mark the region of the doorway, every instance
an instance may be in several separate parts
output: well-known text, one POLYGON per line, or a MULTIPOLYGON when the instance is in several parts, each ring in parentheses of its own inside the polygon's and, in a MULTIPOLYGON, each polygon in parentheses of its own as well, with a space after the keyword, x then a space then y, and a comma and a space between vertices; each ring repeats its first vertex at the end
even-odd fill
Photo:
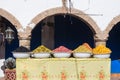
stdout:
MULTIPOLYGON (((74 49, 83 43, 86 42, 93 48, 94 46, 94 40, 93 36, 94 34, 90 28, 87 24, 86 22, 75 16, 68 14, 57 14, 55 15, 49 16, 45 18, 45 19, 38 23, 32 31, 31 44, 31 50, 32 50, 39 46, 40 44, 41 46, 43 42, 42 41, 43 38, 47 38, 44 36, 42 36, 42 31, 44 26, 45 27, 46 24, 44 24, 44 20, 47 19, 49 19, 49 17, 54 17, 54 22, 53 20, 54 25, 50 26, 48 25, 46 26, 53 27, 53 29, 50 29, 54 31, 55 32, 51 34, 53 35, 49 35, 47 32, 48 36, 49 37, 54 35, 53 39, 49 40, 50 41, 54 42, 52 43, 54 44, 50 44, 54 46, 54 48, 51 48, 49 46, 49 45, 45 47, 49 47, 50 49, 54 49, 55 48, 62 45, 68 48, 73 50, 74 49)), ((46 40, 48 39, 43 39, 46 40)))
POLYGON ((19 48, 19 42, 17 34, 17 31, 14 25, 10 23, 12 22, 9 21, 5 18, 1 16, 0 17, 0 31, 1 29, 0 33, 4 35, 2 35, 3 39, 3 42, 1 46, 0 47, 1 49, 2 47, 2 50, 0 54, 2 55, 0 55, 2 59, 3 58, 7 59, 9 57, 13 57, 12 51, 16 49, 18 46, 19 48), (5 38, 5 30, 9 27, 16 33, 14 35, 15 39, 10 43, 9 44, 5 38))

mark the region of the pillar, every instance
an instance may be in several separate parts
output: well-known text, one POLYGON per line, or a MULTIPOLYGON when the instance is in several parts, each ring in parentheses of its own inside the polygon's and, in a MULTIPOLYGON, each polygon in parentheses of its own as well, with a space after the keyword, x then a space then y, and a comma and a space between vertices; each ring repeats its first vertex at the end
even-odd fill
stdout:
POLYGON ((26 30, 20 31, 18 31, 19 44, 19 46, 23 46, 29 49, 30 49, 30 45, 31 35, 31 29, 30 31, 28 27, 27 26, 26 30))
POLYGON ((95 46, 99 45, 100 44, 105 45, 106 47, 106 42, 108 39, 108 34, 103 32, 99 33, 98 33, 94 35, 95 46))
POLYGON ((29 49, 30 49, 30 39, 32 38, 28 37, 29 38, 25 37, 19 37, 19 46, 23 46, 29 49))

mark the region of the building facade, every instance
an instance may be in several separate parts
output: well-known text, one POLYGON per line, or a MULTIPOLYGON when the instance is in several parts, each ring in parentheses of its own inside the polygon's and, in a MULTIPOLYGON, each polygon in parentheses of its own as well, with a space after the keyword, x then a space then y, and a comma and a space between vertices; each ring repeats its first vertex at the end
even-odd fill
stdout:
MULTIPOLYGON (((86 36, 85 39, 91 40, 87 42, 93 47, 99 44, 104 44, 109 47, 113 50, 112 57, 111 55, 112 60, 117 60, 120 58, 119 51, 120 53, 119 47, 118 49, 120 43, 115 39, 119 40, 119 36, 120 30, 119 31, 120 21, 120 4, 119 6, 120 1, 118 0, 93 0, 45 0, 41 1, 27 0, 11 1, 13 0, 4 0, 0 1, 0 26, 11 26, 11 28, 15 31, 16 35, 16 39, 11 45, 7 44, 7 42, 5 46, 5 51, 8 52, 4 54, 6 58, 13 55, 9 55, 9 53, 16 49, 19 46, 24 46, 31 49, 32 50, 37 46, 39 46, 34 42, 38 39, 38 45, 43 44, 52 49, 56 46, 58 46, 58 41, 60 40, 56 39, 55 41, 54 36, 55 34, 59 36, 60 33, 57 33, 57 29, 59 32, 59 28, 56 28, 56 34, 54 31, 53 27, 57 27, 53 24, 59 24, 59 20, 64 20, 69 21, 70 24, 74 24, 73 26, 77 25, 83 28, 82 24, 78 24, 79 22, 84 23, 84 25, 88 29, 84 29, 84 31, 81 31, 81 28, 77 28, 86 35, 90 34, 90 36, 86 36), (38 33, 40 37, 39 39, 35 37, 38 33), (7 49, 14 46, 16 46, 10 50, 7 49), (36 32, 37 28, 38 29, 42 30, 41 31, 36 32), (47 23, 47 27, 42 28, 44 25, 45 27, 47 23), (62 17, 63 15, 63 19, 59 18, 62 17), (50 34, 48 36, 48 33, 52 33, 50 34), (90 39, 87 38, 90 37, 90 39), (6 46, 10 46, 8 47, 6 47, 6 46), (75 21, 76 23, 73 22, 75 21)), ((63 38, 70 35, 75 28, 77 32, 76 27, 73 27, 69 35, 64 36, 63 38)), ((5 58, 0 59, 1 66, 2 65, 5 58)), ((78 32, 81 36, 81 38, 85 38, 79 33, 78 29, 78 32)), ((65 24, 63 21, 63 25, 61 26, 65 26, 65 24)), ((113 70, 113 72, 117 73, 117 71, 113 70)), ((77 39, 80 40, 80 38, 76 38, 73 40, 77 39)), ((3 75, 2 71, 1 70, 1 75, 3 75)), ((83 40, 79 45, 80 44, 85 41, 83 40)), ((62 45, 62 41, 61 43, 59 45, 62 45)), ((61 30, 61 32, 63 28, 65 30, 63 27, 61 30)), ((75 47, 71 47, 72 49, 75 47)), ((66 25, 69 26, 71 25, 66 25)), ((119 63, 118 66, 120 65, 119 63)))

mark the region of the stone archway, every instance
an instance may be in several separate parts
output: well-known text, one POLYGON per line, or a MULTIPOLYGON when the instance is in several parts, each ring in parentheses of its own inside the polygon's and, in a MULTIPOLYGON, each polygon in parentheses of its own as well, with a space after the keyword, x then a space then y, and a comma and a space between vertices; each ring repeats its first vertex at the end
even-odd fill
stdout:
POLYGON ((13 15, 6 11, 0 8, 0 16, 4 17, 5 18, 13 24, 17 30, 21 29, 22 27, 22 26, 19 22, 13 15))
MULTIPOLYGON (((49 16, 51 16, 57 14, 64 14, 69 13, 65 10, 67 9, 63 7, 56 7, 58 8, 53 8, 45 11, 39 14, 35 17, 34 17, 30 23, 27 27, 33 26, 32 27, 33 29, 36 25, 37 24, 45 18, 49 16)), ((101 31, 97 25, 94 20, 84 13, 81 11, 73 8, 72 7, 71 12, 70 14, 76 16, 80 19, 82 19, 85 23, 89 25, 91 30, 94 32, 92 33, 98 34, 96 33, 101 33, 101 31)), ((32 32, 32 29, 31 30, 32 32)))
POLYGON ((115 25, 119 22, 120 22, 120 15, 119 15, 115 17, 111 20, 111 21, 107 27, 104 31, 104 33, 109 34, 109 33, 112 29, 114 26, 115 25))
MULTIPOLYGON (((8 44, 8 43, 6 40, 7 44, 6 42, 4 48, 7 48, 5 49, 9 48, 8 45, 10 46, 13 45, 17 45, 15 46, 14 47, 18 47, 19 44, 16 43, 19 43, 18 36, 19 31, 22 29, 23 29, 20 23, 19 22, 12 14, 5 10, 1 8, 0 9, 0 15, 3 20, 4 21, 6 22, 5 23, 6 25, 7 23, 6 29, 8 25, 13 29, 15 33, 14 35, 15 37, 13 44, 8 44)), ((10 51, 11 50, 6 50, 4 55, 5 55, 7 55, 7 53, 9 53, 10 51), (8 51, 8 52, 7 52, 7 51, 8 51)), ((9 56, 6 57, 6 56, 4 57, 6 58, 9 57, 9 56)), ((3 21, 0 23, 4 23, 3 21)), ((13 47, 11 48, 15 49, 13 47)), ((10 53, 10 54, 11 54, 12 53, 10 53)))
MULTIPOLYGON (((70 12, 67 11, 69 10, 64 7, 55 7, 57 8, 53 8, 45 11, 39 14, 31 20, 30 25, 29 23, 26 29, 26 33, 28 33, 30 34, 26 36, 28 36, 32 33, 31 32, 33 29, 34 27, 35 29, 36 25, 47 17, 48 17, 59 14, 67 14, 67 13, 78 18, 79 19, 85 22, 89 27, 92 31, 94 35, 95 41, 97 40, 101 40, 100 41, 104 38, 101 38, 101 34, 103 36, 102 32, 96 23, 90 16, 79 10, 72 8, 70 12)), ((95 43, 96 45, 96 42, 95 43)))

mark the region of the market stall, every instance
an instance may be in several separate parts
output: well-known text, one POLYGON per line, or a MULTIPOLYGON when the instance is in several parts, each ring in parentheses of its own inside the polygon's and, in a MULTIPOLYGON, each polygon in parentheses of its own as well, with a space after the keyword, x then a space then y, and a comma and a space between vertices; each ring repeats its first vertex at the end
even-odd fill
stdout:
POLYGON ((16 76, 17 80, 110 80, 110 61, 109 57, 108 59, 104 59, 88 58, 84 59, 83 57, 83 59, 71 58, 55 58, 39 59, 32 59, 28 58, 30 59, 17 59, 16 64, 17 65, 16 68, 16 74, 17 74, 16 76))

